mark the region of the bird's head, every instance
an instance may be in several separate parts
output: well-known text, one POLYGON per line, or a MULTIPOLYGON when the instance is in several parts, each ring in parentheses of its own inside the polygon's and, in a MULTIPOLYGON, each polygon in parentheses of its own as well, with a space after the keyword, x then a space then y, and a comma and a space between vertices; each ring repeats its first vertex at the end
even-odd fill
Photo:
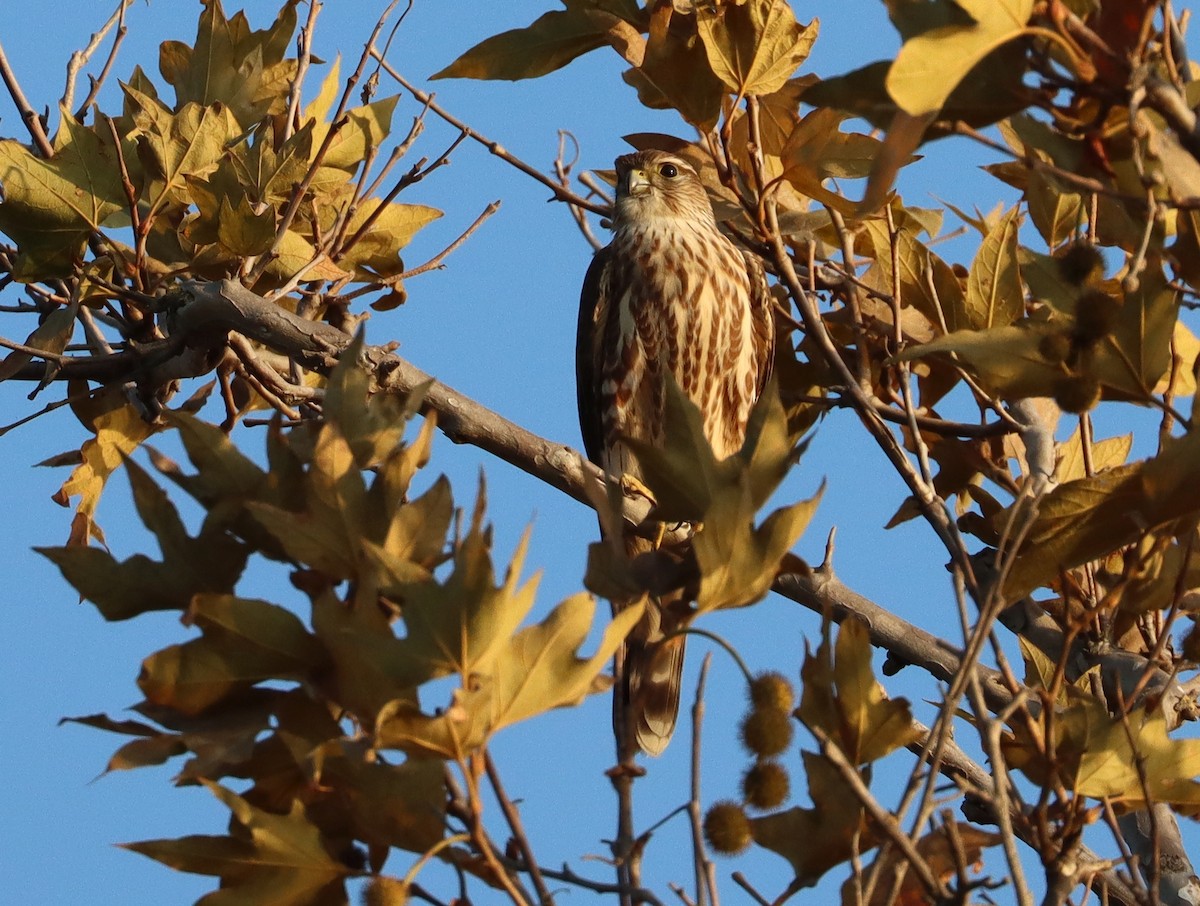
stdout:
POLYGON ((654 220, 680 220, 716 225, 710 202, 695 167, 680 157, 663 151, 647 150, 619 157, 616 161, 617 189, 615 212, 615 223, 618 229, 624 224, 644 222, 654 220))

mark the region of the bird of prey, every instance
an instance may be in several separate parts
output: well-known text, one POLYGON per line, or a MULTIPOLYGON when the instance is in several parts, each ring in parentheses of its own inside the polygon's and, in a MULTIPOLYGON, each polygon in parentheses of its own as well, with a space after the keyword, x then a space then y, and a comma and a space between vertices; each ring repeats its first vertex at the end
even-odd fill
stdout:
MULTIPOLYGON (((642 478, 627 438, 663 447, 665 394, 669 374, 700 411, 705 434, 718 460, 736 453, 743 444, 748 418, 768 378, 773 361, 774 327, 771 299, 761 262, 721 232, 698 172, 683 157, 650 149, 620 157, 615 161, 617 180, 612 242, 594 256, 582 289, 577 335, 577 394, 581 429, 588 457, 614 478, 642 478)), ((652 600, 617 657, 614 720, 623 715, 641 750, 655 756, 664 750, 674 729, 679 701, 685 637, 669 634, 680 625, 680 601, 652 600)), ((630 535, 623 540, 630 557, 651 549, 653 542, 630 535)))

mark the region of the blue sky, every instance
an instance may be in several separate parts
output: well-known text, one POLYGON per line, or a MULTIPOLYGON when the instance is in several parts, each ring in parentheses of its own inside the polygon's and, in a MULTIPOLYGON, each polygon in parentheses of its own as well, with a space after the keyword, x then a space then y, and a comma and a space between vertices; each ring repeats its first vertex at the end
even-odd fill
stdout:
MULTIPOLYGON (((122 624, 105 624, 30 547, 63 543, 71 514, 49 500, 67 473, 31 465, 80 444, 84 431, 65 409, 0 437, 0 472, 7 482, 8 518, 0 520, 1 548, 9 552, 0 604, 0 718, 6 731, 0 761, 9 779, 0 836, 0 866, 8 902, 120 904, 189 902, 211 888, 210 879, 182 875, 112 846, 113 842, 223 831, 227 816, 207 791, 171 788, 172 766, 98 777, 120 738, 77 725, 56 726, 59 717, 106 712, 117 717, 140 697, 134 682, 141 657, 191 635, 173 614, 155 614, 122 624)), ((446 167, 400 199, 439 206, 447 216, 420 234, 405 257, 411 266, 435 254, 496 198, 504 206, 443 269, 411 281, 407 306, 369 320, 369 341, 399 340, 399 353, 453 387, 542 435, 578 447, 573 380, 573 342, 578 289, 591 253, 562 206, 546 203, 548 192, 475 144, 465 144, 446 167)), ((583 166, 603 168, 626 149, 619 136, 637 131, 689 132, 674 115, 644 110, 620 79, 620 60, 609 51, 596 52, 548 78, 524 83, 426 82, 427 77, 488 34, 528 23, 553 2, 506 3, 418 0, 391 49, 390 61, 458 117, 537 167, 550 169, 561 128, 579 138, 583 166)), ((905 496, 903 486, 849 415, 836 413, 820 427, 810 451, 783 491, 784 498, 808 497, 826 477, 829 491, 798 552, 818 562, 828 528, 838 526, 838 572, 849 585, 927 629, 955 635, 957 622, 942 550, 929 531, 914 523, 886 533, 881 528, 905 496)), ((611 830, 612 796, 602 771, 612 763, 607 697, 597 697, 577 711, 552 714, 501 736, 494 751, 511 795, 520 799, 541 860, 605 876, 606 870, 577 856, 601 851, 611 830)), ((543 570, 536 616, 581 587, 586 545, 596 534, 594 517, 584 508, 476 449, 455 446, 439 436, 424 482, 446 472, 461 506, 471 506, 480 469, 486 474, 499 560, 505 561, 521 532, 533 522, 528 568, 543 570)), ((57 0, 51 22, 35 14, 5 16, 0 41, 35 108, 56 107, 68 57, 108 15, 92 0, 57 0)), ((898 42, 878 0, 815 0, 796 4, 801 19, 822 18, 821 36, 806 70, 830 76, 893 53, 898 42)), ((805 645, 819 640, 819 618, 777 597, 748 611, 714 615, 704 626, 729 637, 754 669, 772 667, 796 675, 805 645)), ((987 209, 1013 193, 977 170, 974 148, 942 145, 905 172, 902 184, 909 203, 932 206, 936 199, 987 209)), ((707 801, 734 795, 745 761, 733 740, 745 697, 733 663, 717 652, 709 682, 707 801)), ((159 1, 130 8, 130 34, 114 71, 123 78, 137 62, 157 77, 157 43, 170 38, 192 42, 200 4, 159 1)), ((355 61, 380 3, 329 3, 319 20, 316 53, 355 61)), ((638 822, 644 827, 687 799, 687 732, 648 767, 659 792, 642 796, 638 822)), ((123 557, 148 548, 129 506, 127 481, 119 475, 109 487, 99 516, 115 555, 123 557)), ((768 854, 718 866, 731 902, 742 896, 727 879, 740 869, 773 896, 790 877, 782 860, 768 854)), ((649 880, 690 879, 672 852, 686 847, 687 829, 678 817, 653 842, 667 870, 649 880)), ((300 606, 279 571, 251 575, 244 592, 300 606)), ((0 386, 0 424, 28 413, 27 385, 0 386)), ((435 156, 453 136, 432 118, 417 154, 435 156)), ((0 133, 25 137, 13 108, 0 96, 0 133)), ((234 438, 256 456, 265 442, 261 430, 239 428, 234 438)), ((265 27, 276 11, 271 2, 248 2, 252 24, 265 27)), ((692 642, 685 690, 692 690, 704 645, 692 642)), ((410 97, 397 109, 397 129, 419 111, 410 97)), ((115 80, 101 98, 109 108, 118 103, 115 80)), ((0 305, 16 301, 11 288, 0 294, 0 305)))

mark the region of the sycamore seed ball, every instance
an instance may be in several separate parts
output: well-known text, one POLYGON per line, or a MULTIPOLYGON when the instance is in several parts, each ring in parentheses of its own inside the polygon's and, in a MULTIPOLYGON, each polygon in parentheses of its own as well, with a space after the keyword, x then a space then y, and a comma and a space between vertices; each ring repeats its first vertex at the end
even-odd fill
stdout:
POLYGON ((705 817, 703 824, 704 837, 713 850, 724 855, 733 855, 744 851, 752 841, 751 825, 742 806, 732 801, 720 801, 710 808, 705 817))
POLYGON ((755 677, 750 684, 750 698, 754 708, 761 709, 770 708, 787 712, 792 710, 794 706, 794 690, 790 681, 781 674, 776 672, 764 672, 755 677))
POLYGON ((1064 332, 1057 332, 1045 336, 1039 341, 1038 348, 1039 353, 1049 362, 1058 363, 1066 361, 1072 350, 1072 342, 1070 336, 1064 332))
POLYGON ((1100 382, 1093 377, 1085 375, 1080 375, 1066 378, 1056 383, 1054 390, 1054 398, 1056 403, 1064 412, 1078 414, 1088 411, 1099 402, 1101 394, 1100 382))
POLYGON ((787 800, 790 792, 790 777, 785 767, 776 761, 760 761, 752 766, 744 775, 742 781, 742 791, 745 802, 756 809, 765 810, 777 808, 787 800))
POLYGON ((1057 259, 1060 272, 1066 281, 1076 286, 1082 286, 1094 272, 1103 266, 1103 259, 1097 248, 1084 240, 1073 244, 1057 259))
POLYGON ((788 748, 792 740, 794 731, 789 712, 775 708, 754 708, 743 720, 740 728, 742 742, 750 753, 761 758, 769 758, 780 754, 788 748))

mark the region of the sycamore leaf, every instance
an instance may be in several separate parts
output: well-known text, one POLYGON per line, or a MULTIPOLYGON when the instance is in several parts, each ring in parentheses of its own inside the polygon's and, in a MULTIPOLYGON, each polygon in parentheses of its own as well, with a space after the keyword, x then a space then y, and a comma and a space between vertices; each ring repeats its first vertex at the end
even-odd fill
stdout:
POLYGON ((244 194, 238 196, 235 207, 227 197, 222 197, 220 204, 220 211, 217 218, 217 237, 222 247, 235 257, 250 257, 265 253, 271 246, 276 232, 274 210, 269 207, 257 212, 244 194))
MULTIPOLYGON (((76 311, 71 307, 61 307, 53 310, 26 339, 24 345, 54 354, 61 354, 73 334, 76 311)), ((36 358, 32 353, 13 350, 0 362, 0 381, 7 380, 15 374, 25 365, 36 358)), ((47 359, 45 366, 49 380, 58 366, 47 359)))
POLYGON ((726 93, 725 85, 712 71, 703 42, 697 39, 693 17, 673 16, 670 4, 659 4, 651 12, 649 34, 641 61, 623 74, 623 79, 638 91, 639 102, 652 109, 674 109, 688 122, 704 130, 712 127, 720 116, 722 100, 726 93))
POLYGON ((441 211, 429 206, 380 201, 363 203, 351 217, 347 229, 347 236, 352 238, 337 258, 338 266, 355 271, 366 278, 373 276, 394 276, 405 271, 399 252, 421 228, 443 216, 441 211))
MULTIPOLYGON (((1077 426, 1070 437, 1057 448, 1058 461, 1054 477, 1058 484, 1082 479, 1086 477, 1081 431, 1077 426)), ((1094 473, 1099 473, 1125 464, 1132 448, 1133 433, 1101 440, 1093 443, 1091 450, 1091 461, 1094 473)))
MULTIPOLYGON (((886 906, 890 903, 912 906, 928 902, 928 892, 920 878, 910 869, 906 855, 890 847, 881 857, 882 863, 864 867, 863 873, 854 873, 841 887, 842 906, 886 906), (870 899, 863 899, 863 880, 867 877, 878 879, 872 888, 870 899), (902 879, 896 877, 903 871, 902 879)), ((926 834, 917 841, 916 850, 935 877, 948 882, 969 866, 974 866, 977 872, 984 848, 999 845, 1003 840, 1002 836, 964 824, 956 826, 953 838, 945 828, 938 828, 926 834)))
POLYGON ((178 113, 172 113, 159 101, 149 97, 128 85, 123 85, 126 95, 136 108, 132 138, 136 139, 139 157, 148 174, 154 178, 154 185, 150 192, 148 215, 154 215, 167 202, 187 199, 188 177, 205 177, 216 169, 228 143, 238 135, 240 127, 227 108, 218 101, 207 107, 188 102, 178 113))
POLYGON ((126 464, 138 513, 147 529, 155 535, 163 557, 161 564, 139 554, 119 563, 106 550, 82 545, 35 549, 57 565, 69 583, 84 597, 92 601, 107 620, 123 620, 153 610, 186 610, 195 594, 202 592, 223 592, 231 590, 244 568, 249 551, 241 543, 218 529, 206 526, 195 539, 188 535, 174 507, 163 492, 135 462, 128 460, 126 464))
POLYGON ((178 870, 221 878, 221 889, 202 898, 203 906, 225 906, 268 902, 275 906, 329 906, 347 901, 343 881, 353 870, 329 854, 335 848, 309 819, 301 802, 293 801, 289 814, 275 814, 256 807, 235 793, 213 782, 201 781, 231 811, 235 836, 194 836, 122 844, 126 848, 149 857, 178 870))
POLYGON ((1137 289, 1126 293, 1111 334, 1104 338, 1096 353, 1092 366, 1094 374, 1110 392, 1110 397, 1144 400, 1167 374, 1171 364, 1171 344, 1177 321, 1179 306, 1177 294, 1169 285, 1161 267, 1148 268, 1142 275, 1137 289))
POLYGON ((1014 206, 991 229, 980 246, 969 272, 965 305, 968 327, 978 330, 1011 325, 1024 314, 1024 292, 1018 269, 1017 255, 1020 220, 1019 207, 1014 206))
POLYGON ((331 188, 322 182, 319 174, 331 170, 341 171, 340 177, 329 174, 337 185, 345 184, 345 174, 355 172, 362 163, 370 150, 378 148, 390 133, 392 118, 399 96, 391 96, 347 111, 337 124, 318 122, 314 126, 312 142, 314 148, 321 148, 330 130, 334 131, 317 178, 312 185, 315 192, 331 188))
MULTIPOLYGON (((904 216, 897 222, 896 255, 899 271, 892 274, 892 241, 885 223, 878 217, 863 223, 863 233, 869 243, 875 263, 867 273, 867 282, 891 294, 898 289, 903 307, 913 307, 933 325, 945 324, 949 332, 967 326, 965 292, 952 268, 916 237, 924 227, 917 218, 904 216), (936 295, 929 287, 931 277, 936 295)), ((910 213, 907 209, 898 209, 893 202, 893 216, 910 213)))
POLYGON ((400 649, 413 674, 413 686, 435 677, 458 673, 467 685, 471 676, 493 672, 495 659, 533 606, 537 585, 537 578, 518 584, 530 535, 528 529, 518 544, 502 585, 496 587, 490 554, 490 533, 482 525, 485 497, 482 487, 470 530, 455 552, 453 573, 443 582, 426 581, 401 588, 406 636, 400 649))
MULTIPOLYGON (((1200 511, 1200 436, 1194 432, 1167 443, 1159 456, 1060 485, 1040 500, 1037 518, 1018 552, 1004 586, 1005 599, 1012 601, 1057 578, 1062 572, 1101 557, 1144 536, 1152 528, 1200 511)), ((1008 518, 1005 510, 992 517, 993 526, 1002 527, 1008 518)))
POLYGON ((132 404, 100 415, 95 420, 96 435, 84 443, 80 451, 82 460, 52 498, 60 504, 67 507, 70 497, 80 497, 68 544, 73 545, 86 545, 94 537, 104 537, 93 519, 101 495, 109 477, 131 452, 153 433, 154 427, 143 419, 132 404))
POLYGON ((606 663, 642 615, 643 605, 634 605, 618 613, 605 630, 596 652, 585 659, 576 654, 592 629, 596 601, 589 594, 578 594, 560 603, 543 622, 524 629, 495 652, 488 673, 476 676, 470 688, 456 690, 449 708, 434 718, 418 712, 409 702, 394 702, 380 713, 376 733, 377 745, 440 758, 451 758, 485 744, 492 735, 507 726, 555 708, 576 705, 589 694, 603 690, 608 684, 600 675, 606 663))
POLYGON ((271 603, 225 595, 197 595, 188 616, 203 630, 203 636, 180 645, 173 645, 146 658, 137 683, 149 702, 188 714, 199 714, 234 691, 271 679, 303 679, 327 660, 324 649, 293 614, 271 603))
POLYGON ((826 758, 812 752, 802 751, 812 808, 795 807, 781 812, 749 819, 755 843, 784 857, 794 869, 796 885, 810 886, 829 870, 850 858, 852 854, 865 852, 875 845, 875 837, 864 818, 864 811, 857 797, 836 769, 826 758))
POLYGON ((233 155, 231 161, 240 183, 250 191, 254 200, 272 206, 280 205, 288 199, 307 173, 313 152, 313 123, 310 119, 276 149, 273 130, 266 124, 254 130, 254 141, 244 153, 233 155))
POLYGON ((805 724, 830 735, 852 763, 866 765, 916 740, 921 735, 913 722, 910 706, 905 699, 888 699, 883 688, 874 677, 871 664, 872 650, 867 625, 857 620, 849 620, 840 625, 835 648, 826 639, 815 653, 806 655, 802 669, 803 691, 797 714, 805 724))
POLYGON ((333 788, 347 799, 346 805, 354 837, 371 846, 396 847, 424 854, 443 837, 445 825, 445 808, 447 800, 444 777, 444 766, 440 760, 411 758, 398 765, 364 760, 347 751, 343 741, 327 743, 319 753, 319 771, 315 779, 317 783, 333 788))
POLYGON ((339 357, 338 362, 326 381, 325 419, 335 425, 348 445, 358 466, 363 469, 378 465, 395 450, 402 439, 407 422, 423 394, 412 394, 417 399, 407 400, 397 395, 372 392, 372 376, 360 362, 365 346, 365 338, 361 330, 339 357))
POLYGON ((1062 328, 1052 323, 1023 321, 1015 325, 981 330, 958 330, 920 345, 908 347, 897 358, 901 360, 914 360, 940 353, 955 353, 960 361, 968 365, 985 386, 999 396, 1010 398, 1052 396, 1065 374, 1062 363, 1048 359, 1043 352, 1045 338, 1059 334, 1062 328))
POLYGON ((906 40, 888 72, 886 83, 889 94, 904 111, 915 117, 938 111, 954 89, 975 65, 995 49, 1023 35, 1034 6, 1034 0, 958 0, 959 5, 975 20, 972 25, 948 25, 932 29, 906 40))
POLYGON ((702 577, 695 607, 701 612, 722 608, 743 606, 757 601, 767 593, 778 572, 780 561, 802 535, 816 510, 824 489, 823 485, 812 498, 775 510, 758 528, 752 523, 757 508, 746 488, 727 488, 706 512, 703 526, 692 543, 702 577))
POLYGON ((366 533, 366 488, 350 447, 334 425, 326 424, 319 433, 306 479, 305 512, 297 513, 265 503, 253 502, 247 504, 247 508, 258 522, 275 537, 292 558, 335 578, 349 578, 356 575, 362 552, 358 542, 366 533))
POLYGON ((68 273, 90 232, 100 229, 115 213, 127 209, 112 141, 77 122, 69 112, 62 111, 62 126, 55 140, 55 156, 48 160, 36 156, 26 146, 15 141, 0 141, 0 183, 4 188, 3 202, 0 206, 0 228, 17 244, 20 253, 15 274, 21 280, 36 280, 68 273))
POLYGON ((741 4, 699 5, 695 8, 696 25, 712 71, 732 93, 739 95, 767 95, 779 90, 808 56, 819 31, 819 22, 815 19, 807 26, 800 25, 791 6, 784 0, 747 0, 741 4))
POLYGON ((1083 217, 1083 200, 1080 194, 1066 188, 1066 184, 1053 174, 1041 169, 1030 171, 1028 185, 1025 192, 1030 218, 1049 247, 1056 248, 1075 232, 1083 217))
POLYGON ((448 66, 433 75, 432 79, 456 78, 517 80, 540 77, 561 68, 580 56, 607 44, 610 27, 622 20, 610 14, 575 3, 568 3, 566 9, 549 11, 525 28, 513 29, 491 37, 473 47, 448 66))
POLYGON ((191 102, 205 106, 219 101, 229 106, 241 124, 248 127, 270 113, 282 113, 286 107, 287 90, 296 70, 296 60, 286 58, 297 23, 296 8, 300 0, 286 0, 275 22, 267 30, 251 31, 245 13, 240 11, 231 19, 226 18, 220 3, 207 3, 200 16, 194 48, 174 40, 161 44, 159 64, 164 79, 175 88, 177 109, 191 102))
MULTIPOLYGON (((692 543, 702 576, 696 602, 700 611, 747 605, 763 597, 774 580, 780 560, 802 534, 815 511, 820 495, 774 511, 759 527, 754 524, 755 516, 801 453, 787 427, 787 417, 774 382, 769 383, 750 416, 742 450, 722 461, 717 461, 705 435, 699 411, 673 379, 668 381, 665 397, 664 434, 670 441, 664 449, 632 439, 625 441, 637 457, 643 479, 655 496, 654 519, 703 523, 692 543)), ((607 571, 596 561, 592 573, 596 577, 607 571)))
POLYGON ((418 673, 408 661, 402 641, 396 638, 386 614, 376 600, 341 601, 329 590, 312 599, 312 628, 330 656, 331 667, 325 680, 332 699, 354 714, 368 726, 382 707, 393 701, 412 697, 414 684, 421 681, 418 673))
POLYGON ((1124 721, 1109 716, 1098 704, 1090 710, 1087 739, 1074 782, 1074 792, 1094 798, 1109 798, 1132 803, 1145 803, 1147 792, 1152 802, 1200 805, 1200 783, 1194 779, 1200 774, 1200 740, 1190 739, 1173 740, 1167 735, 1166 716, 1159 710, 1138 709, 1124 721), (1142 776, 1145 780, 1147 790, 1142 786, 1142 776))

